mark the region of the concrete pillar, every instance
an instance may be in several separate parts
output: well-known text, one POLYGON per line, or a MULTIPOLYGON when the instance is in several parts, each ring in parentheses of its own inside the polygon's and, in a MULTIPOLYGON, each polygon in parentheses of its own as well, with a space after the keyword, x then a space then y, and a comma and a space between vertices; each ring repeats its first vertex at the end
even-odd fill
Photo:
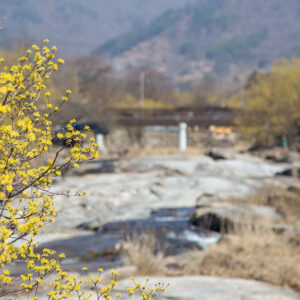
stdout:
POLYGON ((179 122, 179 150, 183 151, 187 149, 187 124, 185 122, 181 122, 180 124, 179 122))
POLYGON ((97 133, 96 136, 96 143, 99 144, 99 150, 103 151, 105 154, 106 150, 104 138, 104 135, 102 134, 97 133))

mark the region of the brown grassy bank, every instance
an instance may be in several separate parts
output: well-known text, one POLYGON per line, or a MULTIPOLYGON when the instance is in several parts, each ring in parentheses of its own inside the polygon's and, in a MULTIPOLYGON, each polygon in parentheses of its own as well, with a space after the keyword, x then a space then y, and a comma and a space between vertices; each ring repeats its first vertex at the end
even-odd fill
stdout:
MULTIPOLYGON (((203 275, 249 279, 262 281, 281 286, 287 286, 300 292, 300 231, 299 227, 300 213, 300 190, 295 187, 285 190, 273 187, 266 187, 247 199, 246 203, 251 204, 273 206, 280 215, 279 219, 265 223, 257 223, 238 228, 223 236, 221 242, 205 251, 192 251, 180 256, 162 258, 157 256, 154 250, 156 248, 153 239, 140 241, 136 238, 128 242, 128 249, 127 256, 124 262, 135 266, 141 275, 148 271, 157 275, 203 275), (167 267, 173 264, 177 265, 176 269, 167 267)), ((246 201, 232 198, 227 201, 238 203, 246 201)))

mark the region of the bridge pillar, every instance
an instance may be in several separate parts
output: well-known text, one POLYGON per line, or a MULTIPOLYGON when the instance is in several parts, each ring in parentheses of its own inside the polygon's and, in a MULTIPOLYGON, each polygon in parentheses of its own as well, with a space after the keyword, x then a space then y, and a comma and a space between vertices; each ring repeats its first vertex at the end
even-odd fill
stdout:
POLYGON ((179 150, 183 151, 187 149, 187 124, 185 122, 181 122, 180 124, 179 122, 179 150))
POLYGON ((97 133, 96 136, 96 143, 99 144, 99 150, 100 150, 105 153, 106 153, 106 148, 105 144, 104 135, 102 134, 97 133))

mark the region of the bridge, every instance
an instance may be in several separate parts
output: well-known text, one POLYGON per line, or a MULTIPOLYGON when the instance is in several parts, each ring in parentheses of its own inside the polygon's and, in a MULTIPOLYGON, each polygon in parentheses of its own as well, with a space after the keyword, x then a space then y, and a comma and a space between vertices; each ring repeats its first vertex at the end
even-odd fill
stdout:
POLYGON ((119 109, 115 110, 118 124, 125 126, 152 126, 156 125, 167 126, 177 126, 180 122, 184 122, 188 124, 188 126, 194 126, 207 127, 211 125, 220 126, 233 126, 237 113, 231 109, 225 106, 217 106, 209 105, 211 106, 199 107, 180 107, 172 109, 157 109, 153 110, 145 109, 119 109))

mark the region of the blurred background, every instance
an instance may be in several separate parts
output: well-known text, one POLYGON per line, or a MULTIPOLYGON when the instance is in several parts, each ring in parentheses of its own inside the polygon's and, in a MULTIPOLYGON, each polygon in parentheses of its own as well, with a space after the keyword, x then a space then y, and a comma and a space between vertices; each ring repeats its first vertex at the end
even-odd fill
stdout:
POLYGON ((0 10, 3 18, 0 44, 2 54, 10 57, 12 61, 33 43, 39 43, 46 37, 59 48, 59 53, 68 63, 52 80, 53 94, 58 98, 65 88, 72 88, 73 100, 54 122, 62 127, 68 119, 75 117, 79 122, 94 122, 111 130, 119 125, 131 132, 127 134, 135 144, 148 143, 147 139, 142 139, 141 126, 177 126, 180 121, 187 123, 189 129, 197 130, 214 126, 232 126, 238 124, 242 135, 255 145, 268 146, 282 143, 283 137, 296 143, 299 128, 298 103, 299 92, 296 87, 299 79, 300 31, 298 24, 300 8, 298 1, 290 0, 284 3, 280 0, 265 1, 177 0, 150 1, 128 0, 119 0, 108 2, 104 0, 47 1, 42 3, 33 0, 21 1, 2 0, 0 4, 0 10))
POLYGON ((59 193, 67 189, 79 189, 88 193, 82 198, 66 199, 57 196, 58 215, 57 222, 47 227, 40 238, 44 246, 64 251, 69 256, 63 266, 68 270, 78 273, 82 265, 89 265, 92 272, 102 265, 105 269, 116 266, 123 275, 146 275, 169 276, 177 284, 166 293, 166 299, 243 299, 289 299, 299 299, 300 283, 300 159, 300 2, 295 0, 61 0, 0 0, 2 27, 0 34, 0 55, 12 64, 33 44, 41 45, 45 37, 58 48, 58 54, 65 59, 65 65, 49 82, 53 101, 59 101, 67 88, 72 90, 71 99, 54 118, 54 133, 64 128, 69 120, 75 118, 78 131, 88 124, 100 145, 100 158, 75 170, 67 170, 54 186, 54 191, 59 193), (265 282, 271 285, 250 281, 239 281, 240 278, 265 282))

